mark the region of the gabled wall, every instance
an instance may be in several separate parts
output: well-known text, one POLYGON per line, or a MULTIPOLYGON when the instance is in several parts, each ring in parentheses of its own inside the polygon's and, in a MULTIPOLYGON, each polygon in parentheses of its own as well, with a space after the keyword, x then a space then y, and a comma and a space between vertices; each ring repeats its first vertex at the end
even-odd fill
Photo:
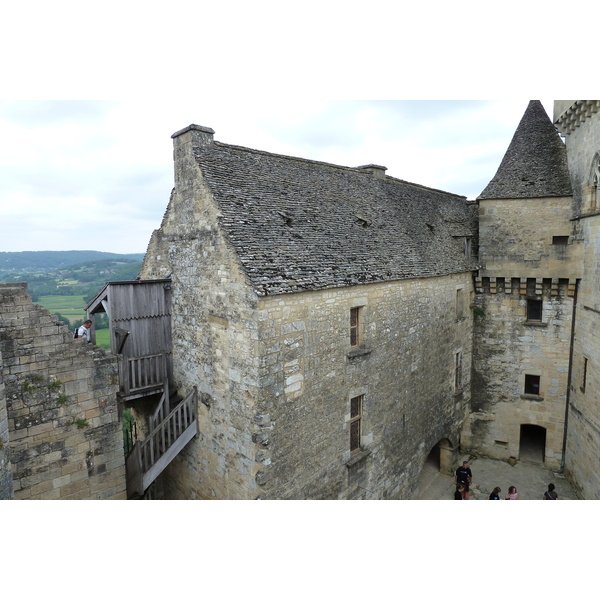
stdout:
POLYGON ((192 440, 161 476, 166 498, 211 499, 215 498, 250 499, 257 495, 255 451, 255 441, 251 438, 260 431, 255 421, 259 393, 257 299, 218 226, 218 212, 193 156, 193 138, 205 134, 198 130, 190 130, 175 136, 175 188, 160 229, 153 233, 140 274, 142 279, 168 277, 172 280, 172 320, 174 381, 179 392, 186 395, 196 385, 199 392, 199 436, 192 440))

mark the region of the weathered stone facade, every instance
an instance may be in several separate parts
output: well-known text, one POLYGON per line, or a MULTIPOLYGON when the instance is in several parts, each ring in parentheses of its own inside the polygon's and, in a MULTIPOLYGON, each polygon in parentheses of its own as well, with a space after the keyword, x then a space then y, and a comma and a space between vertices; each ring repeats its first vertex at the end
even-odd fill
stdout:
POLYGON ((564 134, 570 170, 574 188, 574 218, 583 244, 582 275, 578 288, 570 378, 565 459, 565 471, 583 499, 600 499, 600 383, 598 366, 600 362, 600 195, 598 189, 600 182, 600 101, 560 101, 555 103, 554 118, 560 131, 564 134))
POLYGON ((0 351, 2 359, 0 381, 0 425, 7 423, 7 432, 0 430, 0 436, 4 444, 8 443, 14 499, 125 499, 125 473, 122 432, 117 408, 116 395, 118 388, 116 357, 99 348, 73 339, 66 326, 56 322, 53 316, 39 305, 34 305, 26 292, 26 284, 1 284, 0 289, 0 351))
POLYGON ((175 189, 160 229, 152 236, 140 278, 171 277, 172 287, 173 359, 176 382, 184 393, 196 384, 201 393, 200 436, 186 447, 161 478, 167 498, 409 498, 417 485, 418 473, 431 450, 440 442, 447 456, 458 449, 460 427, 469 411, 473 321, 469 307, 473 292, 470 240, 475 236, 473 212, 463 198, 385 178, 365 169, 349 169, 213 143, 211 130, 194 126, 175 135, 175 189), (351 451, 352 403, 360 397, 360 433, 351 451), (357 309, 357 335, 361 343, 351 339, 351 309, 357 309))
MULTIPOLYGON (((2 372, 0 369, 0 500, 13 498, 12 472, 10 459, 9 446, 8 415, 6 406, 5 389, 2 372)), ((0 348, 0 364, 2 364, 2 354, 0 348)))

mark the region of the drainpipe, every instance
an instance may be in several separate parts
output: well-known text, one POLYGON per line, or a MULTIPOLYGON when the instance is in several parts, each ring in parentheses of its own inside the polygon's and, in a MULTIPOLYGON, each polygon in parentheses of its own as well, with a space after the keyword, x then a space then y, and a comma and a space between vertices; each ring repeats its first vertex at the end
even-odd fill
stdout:
POLYGON ((577 278, 573 300, 573 305, 571 331, 570 342, 569 361, 568 378, 567 382, 566 399, 564 424, 563 443, 560 472, 564 472, 567 439, 568 419, 571 387, 573 366, 574 342, 575 337, 576 315, 579 280, 577 278))

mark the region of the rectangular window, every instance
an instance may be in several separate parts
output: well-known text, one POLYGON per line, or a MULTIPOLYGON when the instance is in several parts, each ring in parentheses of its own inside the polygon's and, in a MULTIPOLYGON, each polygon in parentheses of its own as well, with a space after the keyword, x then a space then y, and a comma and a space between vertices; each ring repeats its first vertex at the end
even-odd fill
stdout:
POLYGON ((542 300, 528 299, 527 302, 527 321, 535 321, 542 322, 542 300))
POLYGON ((360 328, 361 326, 361 307, 356 307, 350 309, 350 343, 351 347, 356 348, 360 346, 361 342, 360 328))
POLYGON ((464 316, 464 302, 463 289, 456 289, 456 318, 461 320, 464 316))
POLYGON ((462 352, 458 351, 455 355, 455 368, 454 387, 455 391, 460 391, 462 388, 462 352))
POLYGON ((465 236, 464 241, 464 251, 465 255, 467 258, 471 258, 472 254, 472 243, 471 238, 465 236))
POLYGON ((350 449, 353 454, 361 450, 361 429, 362 409, 364 395, 353 397, 350 401, 350 449))
POLYGON ((582 371, 581 384, 580 388, 582 392, 585 392, 586 386, 587 374, 588 362, 588 358, 584 357, 583 360, 582 371))
POLYGON ((569 236, 553 236, 552 239, 552 244, 555 245, 568 245, 569 240, 569 236))
POLYGON ((524 390, 525 394, 532 395, 540 395, 540 376, 525 374, 525 386, 524 390))

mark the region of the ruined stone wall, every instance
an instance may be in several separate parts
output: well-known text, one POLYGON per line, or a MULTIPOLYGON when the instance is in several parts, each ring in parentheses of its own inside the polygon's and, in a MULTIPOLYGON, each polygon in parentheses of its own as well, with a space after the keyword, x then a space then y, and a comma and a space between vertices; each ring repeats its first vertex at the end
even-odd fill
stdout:
POLYGON ((568 280, 560 280, 554 287, 551 279, 542 280, 494 279, 484 278, 477 297, 472 389, 472 412, 463 432, 461 444, 464 448, 496 459, 505 460, 512 456, 520 458, 521 425, 538 425, 546 430, 545 460, 548 467, 560 469, 562 457, 571 332, 574 298, 574 283, 570 287, 568 280), (527 298, 542 300, 541 321, 527 319, 527 298), (528 374, 540 377, 539 395, 526 393, 525 378, 528 374))
POLYGON ((116 357, 97 347, 73 339, 67 327, 57 322, 51 314, 40 306, 33 304, 26 292, 26 284, 1 284, 0 289, 0 350, 2 358, 0 379, 4 381, 10 451, 15 499, 125 499, 125 472, 121 426, 118 416, 116 395, 118 386, 116 357))
MULTIPOLYGON (((5 389, 3 378, 2 370, 0 370, 0 500, 7 499, 11 499, 13 495, 12 474, 9 449, 8 415, 6 406, 5 389)), ((2 355, 0 350, 0 366, 2 363, 2 355)))
POLYGON ((260 300, 260 343, 262 394, 260 399, 262 436, 258 437, 255 458, 262 468, 257 477, 261 498, 312 499, 407 499, 414 493, 420 471, 433 446, 446 437, 457 447, 460 429, 469 407, 472 342, 472 315, 468 305, 473 282, 469 273, 443 277, 409 280, 278 296, 260 300), (351 399, 362 395, 361 450, 352 454, 350 450, 351 399), (351 348, 350 310, 358 306, 361 341, 358 348, 351 348), (455 385, 456 353, 460 353, 462 372, 458 389, 455 385))

